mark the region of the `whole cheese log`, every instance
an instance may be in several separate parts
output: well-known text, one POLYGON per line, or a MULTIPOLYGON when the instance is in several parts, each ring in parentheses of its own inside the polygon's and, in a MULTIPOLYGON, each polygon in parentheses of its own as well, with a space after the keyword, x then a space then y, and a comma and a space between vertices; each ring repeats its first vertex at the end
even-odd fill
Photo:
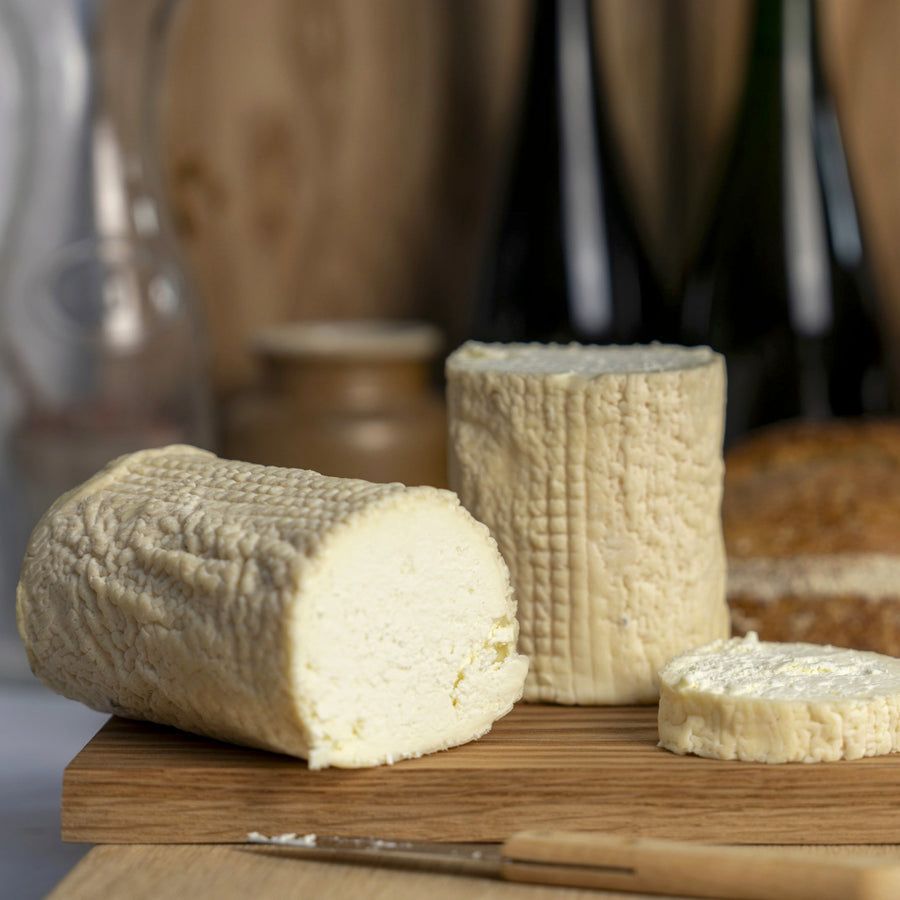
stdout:
POLYGON ((517 623, 506 567, 486 527, 473 519, 450 491, 325 477, 310 471, 274 468, 223 460, 192 447, 176 446, 122 457, 54 504, 35 529, 25 558, 18 593, 19 626, 35 673, 48 687, 101 711, 158 722, 221 739, 308 758, 310 767, 376 765, 449 747, 479 737, 520 698, 528 661, 516 652, 517 623))
POLYGON ((761 642, 753 631, 744 637, 715 642, 672 659, 660 673, 661 692, 658 717, 660 745, 679 754, 692 753, 704 757, 773 763, 829 761, 892 753, 900 749, 900 660, 877 653, 805 643, 761 642))
POLYGON ((622 704, 653 701, 658 697, 657 672, 672 655, 730 633, 725 591, 726 570, 720 514, 725 382, 723 357, 704 347, 489 344, 469 342, 448 357, 447 370, 450 429, 450 483, 468 509, 491 529, 508 564, 517 596, 522 650, 532 659, 525 690, 526 700, 588 704, 622 704))

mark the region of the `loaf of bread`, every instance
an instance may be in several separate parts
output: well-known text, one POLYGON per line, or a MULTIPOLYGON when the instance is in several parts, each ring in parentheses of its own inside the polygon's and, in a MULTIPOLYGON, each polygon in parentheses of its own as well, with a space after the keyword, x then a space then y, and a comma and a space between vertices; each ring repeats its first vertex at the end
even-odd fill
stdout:
POLYGON ((518 602, 522 649, 532 660, 524 694, 527 700, 571 704, 623 704, 656 701, 658 670, 672 655, 730 633, 725 596, 725 561, 720 518, 725 375, 722 357, 705 347, 488 344, 469 342, 447 360, 450 456, 449 481, 467 508, 493 531, 511 571, 518 602))
POLYGON ((735 634, 757 631, 764 640, 821 642, 900 656, 900 422, 889 420, 839 420, 825 423, 788 423, 764 430, 727 451, 723 507, 723 523, 728 559, 728 597, 735 634))
POLYGON ((325 477, 310 471, 274 468, 220 459, 196 448, 176 446, 121 457, 79 488, 60 498, 38 524, 28 546, 18 590, 18 622, 34 672, 50 688, 104 712, 162 723, 211 737, 308 758, 310 767, 379 765, 457 745, 481 735, 521 697, 528 660, 516 652, 517 625, 508 571, 487 528, 473 519, 450 491, 325 477))
POLYGON ((900 660, 882 654, 806 643, 761 642, 753 631, 744 637, 719 641, 673 658, 660 673, 659 745, 676 753, 767 763, 832 761, 887 754, 900 750, 900 660))

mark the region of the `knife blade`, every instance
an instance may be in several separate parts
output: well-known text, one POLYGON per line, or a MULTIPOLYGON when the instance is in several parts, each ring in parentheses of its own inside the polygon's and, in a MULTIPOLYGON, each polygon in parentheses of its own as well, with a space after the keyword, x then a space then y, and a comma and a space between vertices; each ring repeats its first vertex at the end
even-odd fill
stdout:
POLYGON ((527 883, 733 900, 863 900, 896 900, 900 895, 900 860, 860 856, 821 857, 786 848, 716 845, 655 838, 638 838, 586 832, 519 832, 501 844, 472 844, 290 834, 268 837, 253 831, 246 840, 258 850, 310 859, 389 866, 495 878, 527 883))

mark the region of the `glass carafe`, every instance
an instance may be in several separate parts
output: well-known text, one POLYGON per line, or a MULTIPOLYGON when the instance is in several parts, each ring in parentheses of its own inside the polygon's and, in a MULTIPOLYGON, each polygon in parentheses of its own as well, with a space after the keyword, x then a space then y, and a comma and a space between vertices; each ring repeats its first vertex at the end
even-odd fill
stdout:
POLYGON ((115 456, 137 449, 181 441, 208 447, 213 440, 200 312, 176 252, 161 188, 157 118, 167 39, 177 4, 171 0, 0 0, 6 21, 13 30, 22 70, 19 167, 10 223, 0 255, 0 360, 5 378, 5 507, 16 534, 6 536, 4 607, 28 533, 37 518, 59 494, 87 478, 115 456))

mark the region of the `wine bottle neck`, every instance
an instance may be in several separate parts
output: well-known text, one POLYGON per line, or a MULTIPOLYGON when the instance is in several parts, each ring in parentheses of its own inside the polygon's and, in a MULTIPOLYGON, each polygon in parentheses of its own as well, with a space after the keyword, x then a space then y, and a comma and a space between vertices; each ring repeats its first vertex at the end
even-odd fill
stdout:
POLYGON ((591 19, 588 0, 558 0, 556 5, 557 21, 556 25, 560 140, 562 163, 560 169, 564 240, 569 250, 565 257, 569 296, 569 312, 572 326, 576 332, 586 334, 605 334, 612 330, 614 317, 612 287, 603 199, 604 186, 599 165, 598 126, 596 111, 596 91, 591 19))
POLYGON ((809 0, 784 0, 782 5, 781 80, 781 102, 782 186, 785 213, 784 226, 790 319, 794 331, 802 338, 819 338, 828 333, 833 325, 828 237, 825 226, 825 212, 819 179, 812 125, 814 120, 811 13, 809 0))

